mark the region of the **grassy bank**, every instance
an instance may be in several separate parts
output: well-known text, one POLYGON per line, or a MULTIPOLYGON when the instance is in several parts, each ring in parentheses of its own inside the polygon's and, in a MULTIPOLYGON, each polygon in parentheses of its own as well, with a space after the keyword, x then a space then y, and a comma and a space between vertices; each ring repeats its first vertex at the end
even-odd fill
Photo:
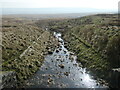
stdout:
POLYGON ((49 32, 37 27, 34 22, 36 21, 21 19, 23 18, 3 18, 2 23, 2 59, 2 71, 15 71, 17 75, 17 80, 21 82, 20 83, 27 79, 37 71, 42 64, 44 60, 44 55, 47 54, 48 48, 54 48, 57 43, 55 39, 52 34, 52 33, 49 32))
MULTIPOLYGON (((79 43, 74 46, 75 47, 81 43, 88 48, 85 49, 91 49, 91 53, 92 51, 100 57, 100 59, 95 61, 94 60, 92 61, 96 63, 95 67, 97 65, 98 65, 101 67, 103 67, 104 64, 106 67, 106 69, 118 68, 120 65, 120 63, 117 63, 120 61, 120 57, 119 53, 120 49, 120 31, 118 25, 119 23, 117 22, 118 18, 117 15, 97 15, 93 16, 89 16, 84 18, 79 19, 83 24, 77 25, 73 28, 69 30, 64 34, 64 38, 69 41, 72 41, 70 42, 71 44, 76 43, 78 43, 73 41, 79 40, 79 43), (104 61, 104 63, 99 63, 99 61, 104 61), (91 21, 88 23, 87 23, 90 19, 91 21), (87 19, 87 21, 83 21, 86 19, 87 19), (74 40, 69 40, 69 39, 73 39, 74 40), (98 64, 97 62, 98 60, 98 64)), ((87 66, 90 64, 88 63, 86 66, 87 66)), ((95 59, 97 58, 92 57, 95 59)), ((93 65, 88 66, 90 67, 93 65)), ((86 52, 86 53, 90 54, 87 52, 86 52)), ((96 56, 95 54, 94 56, 96 56)), ((70 46, 71 48, 71 45, 70 46)))

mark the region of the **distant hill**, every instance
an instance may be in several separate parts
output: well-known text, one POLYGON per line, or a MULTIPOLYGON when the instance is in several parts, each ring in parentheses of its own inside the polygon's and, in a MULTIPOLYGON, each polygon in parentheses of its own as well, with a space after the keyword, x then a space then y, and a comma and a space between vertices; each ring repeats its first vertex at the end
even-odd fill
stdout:
POLYGON ((89 15, 96 14, 94 13, 68 13, 64 14, 66 13, 62 13, 60 14, 13 14, 7 15, 3 15, 3 17, 7 18, 7 17, 11 18, 9 17, 14 18, 22 18, 20 19, 24 18, 22 19, 36 20, 50 19, 63 19, 72 18, 76 18, 89 15))

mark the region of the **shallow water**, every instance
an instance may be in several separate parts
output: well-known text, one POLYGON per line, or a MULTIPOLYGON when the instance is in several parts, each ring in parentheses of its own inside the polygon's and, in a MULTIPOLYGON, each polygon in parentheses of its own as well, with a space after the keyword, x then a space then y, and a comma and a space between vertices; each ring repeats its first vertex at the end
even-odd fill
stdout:
POLYGON ((51 55, 47 55, 43 64, 36 74, 32 77, 26 82, 26 87, 35 88, 102 88, 106 89, 108 87, 106 86, 100 85, 97 81, 93 79, 94 77, 88 74, 86 70, 86 69, 81 67, 81 64, 76 62, 77 57, 74 54, 74 53, 68 51, 64 46, 64 41, 61 37, 61 34, 59 33, 54 33, 55 36, 59 41, 60 46, 54 50, 53 54, 51 55))

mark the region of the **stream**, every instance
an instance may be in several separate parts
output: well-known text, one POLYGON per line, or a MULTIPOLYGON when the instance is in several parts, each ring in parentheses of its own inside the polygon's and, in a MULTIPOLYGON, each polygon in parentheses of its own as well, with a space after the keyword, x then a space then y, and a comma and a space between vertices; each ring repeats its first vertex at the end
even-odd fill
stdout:
POLYGON ((104 85, 99 84, 95 79, 94 81, 94 77, 89 74, 86 70, 86 68, 82 68, 82 65, 76 61, 77 57, 74 53, 67 50, 64 46, 64 41, 61 37, 61 34, 59 33, 54 32, 55 37, 58 39, 60 45, 54 50, 53 54, 45 56, 45 59, 43 64, 33 77, 30 78, 26 83, 26 87, 31 88, 100 88, 107 89, 108 87, 104 85))

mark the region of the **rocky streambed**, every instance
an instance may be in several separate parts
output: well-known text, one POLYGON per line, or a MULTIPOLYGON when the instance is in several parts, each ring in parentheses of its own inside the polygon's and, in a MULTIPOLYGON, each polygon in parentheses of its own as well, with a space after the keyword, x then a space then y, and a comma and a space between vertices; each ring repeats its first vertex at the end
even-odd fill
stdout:
POLYGON ((88 71, 86 71, 86 68, 82 68, 82 65, 76 61, 77 57, 74 53, 67 50, 64 46, 64 41, 61 37, 61 34, 59 33, 54 33, 54 36, 58 39, 59 43, 59 44, 56 48, 53 53, 49 53, 51 54, 45 56, 45 58, 44 62, 41 67, 31 78, 26 81, 24 87, 27 88, 100 88, 107 89, 108 87, 104 85, 102 85, 95 80, 93 76, 90 75, 88 71))

